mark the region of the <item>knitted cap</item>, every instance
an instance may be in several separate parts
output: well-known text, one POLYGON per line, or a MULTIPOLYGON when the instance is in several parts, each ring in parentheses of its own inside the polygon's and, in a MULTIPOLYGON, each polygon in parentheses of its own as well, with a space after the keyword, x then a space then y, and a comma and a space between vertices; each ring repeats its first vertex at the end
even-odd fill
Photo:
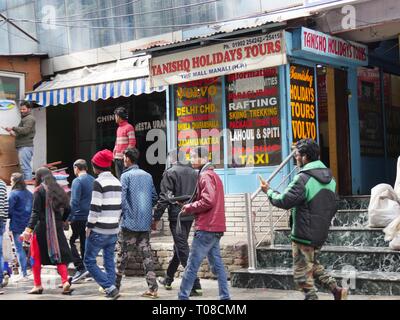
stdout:
POLYGON ((109 150, 105 149, 96 153, 91 160, 93 164, 101 168, 107 168, 111 167, 113 159, 113 153, 109 150))

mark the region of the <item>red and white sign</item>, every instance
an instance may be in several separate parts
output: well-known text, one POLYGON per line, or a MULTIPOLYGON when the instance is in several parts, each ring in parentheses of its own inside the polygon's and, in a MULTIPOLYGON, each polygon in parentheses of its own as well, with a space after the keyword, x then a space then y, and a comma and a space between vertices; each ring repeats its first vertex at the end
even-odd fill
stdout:
POLYGON ((350 61, 356 64, 365 65, 368 63, 368 50, 367 46, 335 37, 310 29, 302 27, 301 30, 301 50, 307 51, 315 54, 322 55, 341 60, 350 61))
POLYGON ((180 83, 234 73, 239 72, 248 71, 285 64, 287 63, 285 51, 284 30, 251 38, 246 38, 179 53, 153 58, 150 67, 150 72, 153 87, 180 83))

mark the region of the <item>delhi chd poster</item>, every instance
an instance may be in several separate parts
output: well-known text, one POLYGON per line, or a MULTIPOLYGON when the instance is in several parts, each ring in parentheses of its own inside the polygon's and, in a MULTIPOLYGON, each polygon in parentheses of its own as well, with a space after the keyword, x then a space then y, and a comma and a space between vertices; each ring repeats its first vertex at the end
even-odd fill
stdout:
POLYGON ((177 121, 177 146, 186 153, 186 159, 189 160, 189 153, 191 149, 196 146, 205 146, 209 148, 211 158, 210 159, 217 168, 223 167, 223 155, 222 116, 222 104, 221 81, 219 77, 204 79, 180 84, 175 86, 175 118, 177 121))
POLYGON ((259 70, 232 74, 227 76, 226 86, 227 104, 226 108, 227 118, 227 126, 229 134, 228 143, 229 148, 228 153, 229 167, 252 167, 278 165, 281 161, 282 154, 281 141, 280 110, 279 91, 278 68, 267 68, 259 70))

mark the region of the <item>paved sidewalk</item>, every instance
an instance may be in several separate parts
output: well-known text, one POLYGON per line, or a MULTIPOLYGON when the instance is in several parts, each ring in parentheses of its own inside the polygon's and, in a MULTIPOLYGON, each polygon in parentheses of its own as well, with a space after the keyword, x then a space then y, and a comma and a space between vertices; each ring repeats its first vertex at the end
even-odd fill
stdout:
MULTIPOLYGON (((64 296, 60 294, 62 289, 56 288, 60 280, 59 276, 51 275, 44 275, 42 281, 46 291, 41 295, 28 295, 26 292, 32 288, 32 284, 28 282, 23 284, 10 283, 4 290, 5 294, 0 296, 0 300, 107 300, 98 290, 98 285, 94 282, 83 282, 80 284, 73 285, 74 291, 71 296, 64 296), (47 289, 50 285, 54 289, 47 289)), ((231 296, 233 300, 302 300, 303 296, 300 292, 269 289, 252 289, 230 288, 231 296)), ((147 289, 145 279, 141 277, 125 277, 122 283, 120 300, 150 300, 140 296, 147 289)), ((201 280, 203 291, 203 297, 193 297, 192 300, 213 300, 218 299, 218 285, 216 280, 201 280)), ((159 299, 153 301, 164 300, 177 300, 177 294, 180 282, 177 278, 173 284, 173 290, 167 291, 161 286, 159 290, 159 299)), ((370 296, 350 295, 348 300, 400 300, 400 296, 370 296)), ((333 300, 331 295, 320 293, 319 296, 321 300, 333 300)))

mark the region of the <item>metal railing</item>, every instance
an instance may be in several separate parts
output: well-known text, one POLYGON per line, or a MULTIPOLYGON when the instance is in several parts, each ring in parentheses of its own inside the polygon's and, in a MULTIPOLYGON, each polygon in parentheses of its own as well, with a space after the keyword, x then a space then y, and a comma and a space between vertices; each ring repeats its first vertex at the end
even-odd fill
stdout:
MULTIPOLYGON (((253 202, 262 190, 260 186, 253 194, 247 193, 245 195, 246 218, 248 241, 248 261, 249 265, 248 270, 253 272, 256 268, 256 248, 262 244, 265 238, 269 235, 271 236, 271 246, 273 246, 274 240, 274 230, 281 220, 287 215, 288 211, 285 211, 280 215, 274 223, 274 217, 273 212, 271 209, 271 205, 268 199, 263 202, 259 207, 257 211, 253 211, 253 202), (257 229, 254 227, 256 214, 264 208, 266 203, 268 203, 267 215, 261 222, 258 228, 261 231, 262 224, 266 222, 269 218, 269 230, 264 235, 260 241, 257 240, 256 233, 257 229)), ((293 150, 272 173, 266 181, 270 183, 289 162, 294 157, 295 150, 293 150)), ((284 175, 277 188, 276 189, 283 185, 297 168, 295 167, 288 175, 284 175)))

